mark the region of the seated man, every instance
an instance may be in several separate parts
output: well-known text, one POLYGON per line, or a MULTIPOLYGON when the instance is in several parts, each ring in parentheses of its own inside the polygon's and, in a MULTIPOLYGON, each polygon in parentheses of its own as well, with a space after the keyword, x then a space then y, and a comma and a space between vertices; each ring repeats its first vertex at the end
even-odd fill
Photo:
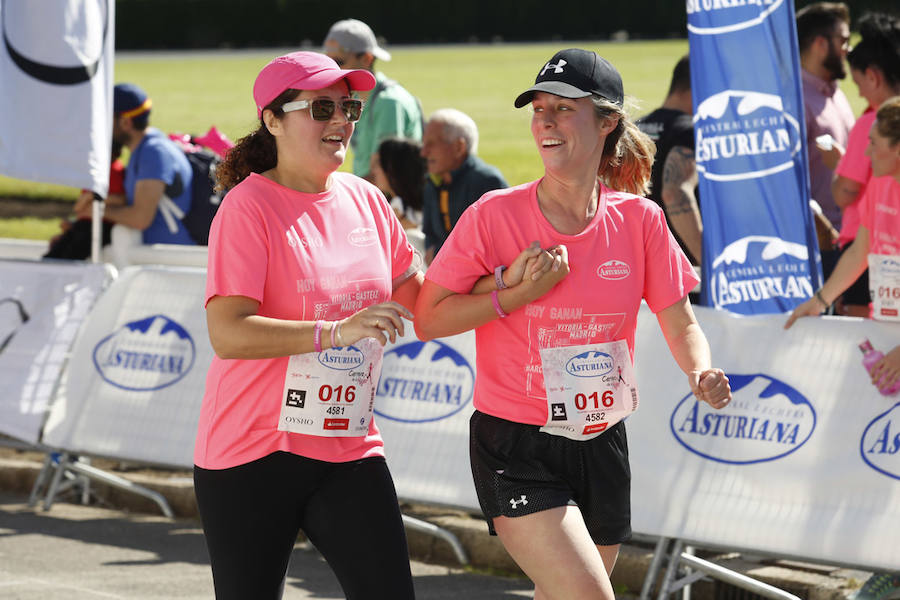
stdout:
MULTIPOLYGON (((103 219, 140 231, 143 244, 158 243, 196 245, 181 220, 190 207, 191 201, 192 173, 191 167, 183 152, 160 131, 148 126, 152 102, 143 90, 132 84, 117 84, 114 90, 113 142, 128 147, 131 154, 125 173, 125 205, 106 205, 103 219)), ((90 202, 85 202, 76 208, 78 217, 89 217, 91 213, 90 202)))
POLYGON ((422 229, 425 233, 426 263, 430 264, 465 209, 488 191, 508 187, 504 178, 497 168, 486 163, 477 157, 478 131, 475 122, 467 115, 456 109, 441 109, 432 114, 426 125, 423 138, 422 155, 426 160, 428 175, 425 185, 422 229))

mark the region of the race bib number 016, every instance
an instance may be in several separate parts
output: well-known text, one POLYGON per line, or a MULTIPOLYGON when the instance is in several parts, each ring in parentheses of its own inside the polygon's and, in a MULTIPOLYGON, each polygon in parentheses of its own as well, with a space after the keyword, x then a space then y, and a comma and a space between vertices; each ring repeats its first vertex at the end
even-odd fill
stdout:
POLYGON ((383 348, 374 338, 365 338, 351 346, 331 348, 318 353, 314 352, 291 356, 287 367, 278 430, 327 437, 357 437, 367 435, 372 417, 376 388, 381 371, 383 348))
POLYGON ((870 290, 873 306, 873 318, 877 320, 900 321, 900 256, 868 254, 870 290))
POLYGON ((592 439, 636 410, 639 402, 633 368, 627 344, 623 339, 614 342, 544 349, 540 351, 548 405, 548 419, 541 431, 579 441, 592 439))

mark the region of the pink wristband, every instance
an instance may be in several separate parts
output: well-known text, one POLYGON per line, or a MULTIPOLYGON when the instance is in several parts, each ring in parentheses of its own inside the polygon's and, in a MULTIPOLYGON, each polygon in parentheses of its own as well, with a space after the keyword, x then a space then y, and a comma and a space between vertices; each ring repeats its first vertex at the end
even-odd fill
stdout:
POLYGON ((504 311, 499 302, 499 291, 494 289, 491 293, 491 298, 494 308, 496 312, 500 318, 504 318, 508 316, 504 311))
POLYGON ((321 332, 324 325, 324 320, 316 320, 314 328, 314 348, 316 352, 322 352, 321 341, 321 332))

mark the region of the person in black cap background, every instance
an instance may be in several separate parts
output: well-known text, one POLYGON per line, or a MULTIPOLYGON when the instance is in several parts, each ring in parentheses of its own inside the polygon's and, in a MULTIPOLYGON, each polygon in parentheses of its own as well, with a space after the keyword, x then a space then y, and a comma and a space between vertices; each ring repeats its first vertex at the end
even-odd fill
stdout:
MULTIPOLYGON (((142 89, 131 83, 119 83, 114 88, 113 143, 127 147, 131 153, 125 172, 125 205, 105 205, 104 219, 140 231, 143 244, 163 243, 170 244, 196 245, 181 220, 191 206, 192 169, 184 153, 162 132, 148 125, 153 102, 142 89)), ((78 217, 90 217, 90 203, 86 203, 77 211, 78 217)))
POLYGON ((422 340, 451 335, 475 328, 477 371, 470 431, 470 457, 477 495, 490 527, 535 585, 535 598, 614 598, 610 578, 620 543, 630 538, 630 473, 624 418, 638 407, 633 364, 635 327, 642 299, 655 312, 672 353, 697 398, 718 409, 731 402, 731 390, 724 372, 711 366, 710 348, 687 299, 698 278, 668 228, 661 208, 645 197, 655 146, 625 115, 623 82, 615 67, 592 51, 567 48, 541 66, 534 85, 516 98, 515 107, 532 106, 531 131, 544 166, 544 176, 536 181, 488 193, 465 211, 430 267, 416 305, 415 329, 422 340))

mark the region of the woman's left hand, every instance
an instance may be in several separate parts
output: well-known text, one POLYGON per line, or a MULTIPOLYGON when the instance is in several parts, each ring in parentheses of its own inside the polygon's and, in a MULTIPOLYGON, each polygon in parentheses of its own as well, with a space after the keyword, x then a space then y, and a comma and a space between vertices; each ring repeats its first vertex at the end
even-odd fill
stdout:
POLYGON ((732 394, 728 379, 723 370, 717 368, 714 368, 703 371, 692 371, 688 376, 690 386, 693 393, 699 400, 707 402, 710 406, 716 409, 721 409, 728 405, 732 399, 732 394))
POLYGON ((795 308, 784 325, 784 329, 789 329, 798 318, 806 316, 817 316, 823 313, 824 311, 822 304, 816 297, 812 297, 795 308))
POLYGON ((900 346, 897 346, 876 362, 873 366, 870 372, 872 384, 879 388, 880 391, 887 392, 900 377, 900 346))

